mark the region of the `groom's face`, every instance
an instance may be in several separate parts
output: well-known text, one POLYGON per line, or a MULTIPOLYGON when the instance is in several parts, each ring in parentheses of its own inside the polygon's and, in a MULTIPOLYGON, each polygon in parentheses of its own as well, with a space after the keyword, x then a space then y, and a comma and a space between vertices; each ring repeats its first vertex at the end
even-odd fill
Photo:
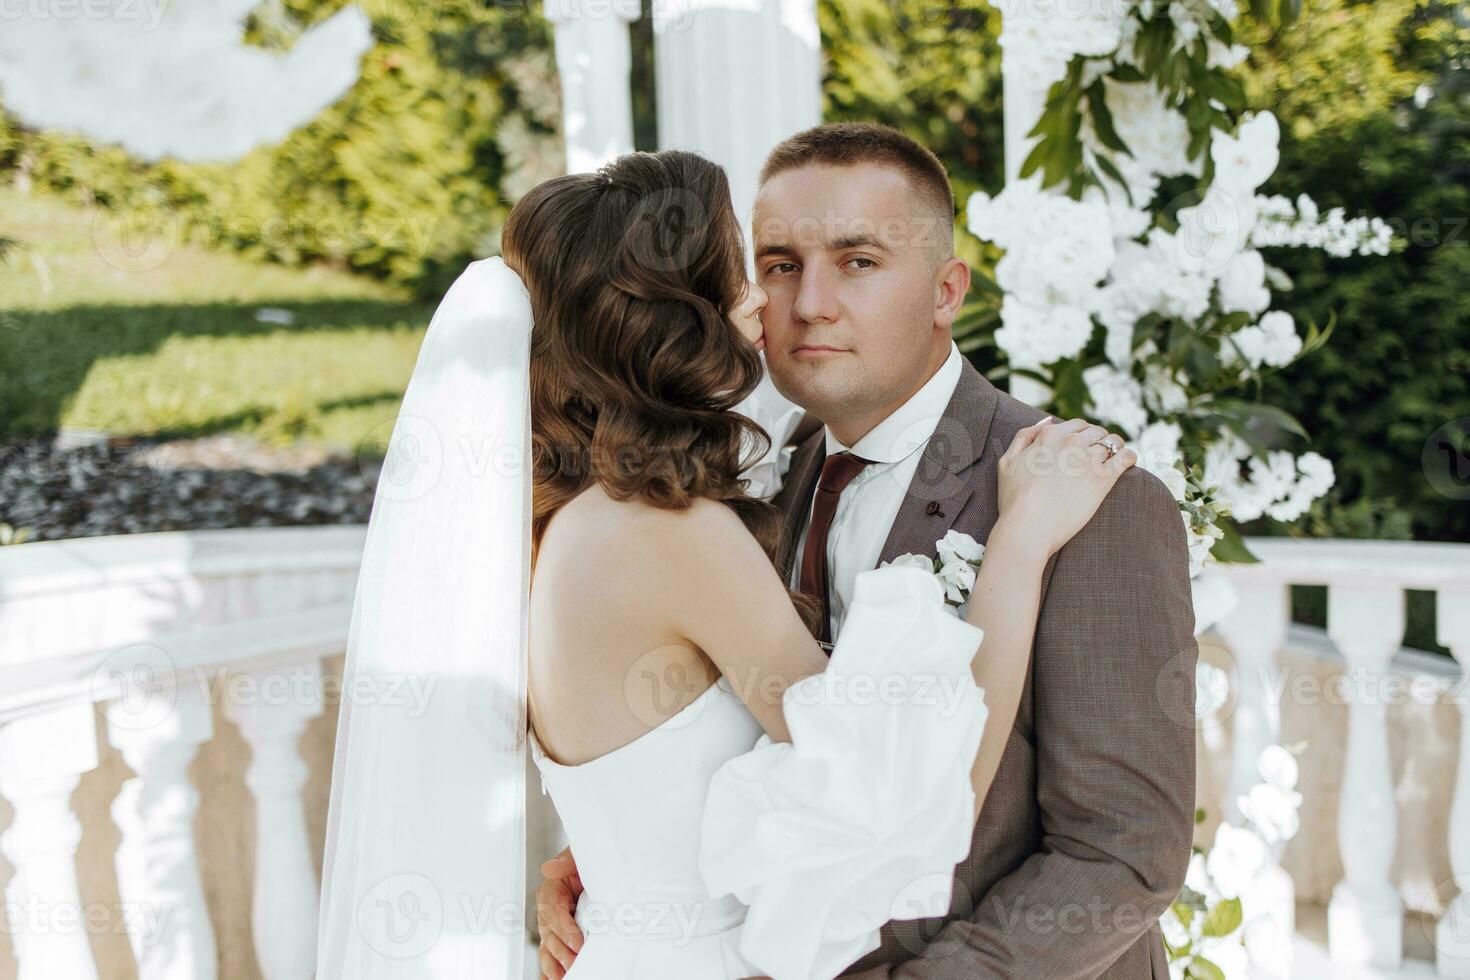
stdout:
POLYGON ((768 179, 757 194, 753 217, 756 280, 769 297, 762 315, 768 368, 778 391, 826 422, 849 445, 911 395, 932 373, 950 349, 949 317, 936 317, 952 235, 951 222, 940 220, 906 176, 895 168, 872 164, 837 166, 814 164, 782 172, 768 179))

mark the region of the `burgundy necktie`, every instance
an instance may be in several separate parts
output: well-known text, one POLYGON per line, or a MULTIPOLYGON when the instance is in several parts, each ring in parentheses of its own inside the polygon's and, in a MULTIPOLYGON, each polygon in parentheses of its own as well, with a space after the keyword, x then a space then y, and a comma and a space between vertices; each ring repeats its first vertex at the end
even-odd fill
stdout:
POLYGON ((818 598, 822 605, 821 631, 820 640, 830 643, 830 579, 828 567, 827 544, 829 532, 841 493, 863 469, 872 462, 847 452, 839 452, 828 456, 825 460, 813 503, 810 523, 805 541, 799 583, 801 590, 818 598))

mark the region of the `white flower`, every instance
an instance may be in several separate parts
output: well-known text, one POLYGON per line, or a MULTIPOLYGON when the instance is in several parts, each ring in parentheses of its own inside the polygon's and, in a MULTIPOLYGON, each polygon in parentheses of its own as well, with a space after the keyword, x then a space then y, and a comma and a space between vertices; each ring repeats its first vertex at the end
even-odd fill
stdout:
POLYGON ((1252 882, 1268 857, 1264 843, 1254 831, 1221 822, 1206 861, 1206 871, 1221 897, 1226 899, 1235 898, 1252 882))
POLYGON ((947 563, 956 561, 977 562, 983 560, 984 546, 975 541, 973 537, 957 530, 951 529, 937 544, 937 549, 941 563, 947 563))
POLYGON ((1216 541, 1223 537, 1223 532, 1217 525, 1211 524, 1198 528, 1194 527, 1188 515, 1181 510, 1181 514, 1186 528, 1190 567, 1189 571, 1191 578, 1198 576, 1209 559, 1213 547, 1216 541))
POLYGON ((1114 259, 1113 232, 1107 204, 1099 199, 1077 201, 1060 194, 1042 191, 1034 180, 1014 182, 993 200, 980 192, 971 197, 966 220, 973 234, 1006 250, 995 271, 997 283, 1008 293, 1014 293, 1028 303, 1039 306, 1062 304, 1090 310, 1098 282, 1106 275, 1114 259))
POLYGON ((1265 284, 1265 264, 1260 252, 1253 249, 1249 249, 1232 257, 1221 271, 1218 281, 1220 296, 1220 305, 1223 312, 1243 311, 1254 318, 1259 316, 1269 307, 1271 295, 1265 284))
MULTIPOLYGON (((1238 591, 1224 575, 1211 572, 1196 575, 1191 579, 1192 602, 1194 609, 1196 636, 1219 622, 1234 609, 1238 602, 1238 591)), ((1212 706, 1216 709, 1223 704, 1223 699, 1212 706)), ((1209 545, 1213 546, 1214 538, 1209 538, 1209 545)), ((1201 664, 1202 668, 1209 665, 1201 664)))
POLYGON ((1165 940, 1171 947, 1178 948, 1182 947, 1190 941, 1189 933, 1179 921, 1171 906, 1160 920, 1160 924, 1165 940))
POLYGON ((945 587, 946 597, 953 602, 963 602, 973 588, 976 580, 976 568, 967 561, 957 559, 943 563, 937 575, 941 583, 945 587))
POLYGON ((1217 130, 1212 133, 1210 153, 1215 165, 1215 184, 1224 186, 1241 195, 1253 194, 1275 171, 1279 163, 1280 126, 1273 113, 1266 111, 1253 114, 1240 124, 1233 136, 1217 130))
POLYGON ((995 340, 1015 367, 1035 368, 1080 354, 1095 328, 1086 311, 1066 305, 1042 306, 1031 305, 1012 294, 1007 294, 1002 301, 1001 315, 1002 327, 996 331, 995 340))
POLYGON ((1150 231, 1149 239, 1172 264, 1182 271, 1215 276, 1246 244, 1256 220, 1255 199, 1251 192, 1238 190, 1216 179, 1197 204, 1181 208, 1176 213, 1179 228, 1171 234, 1157 228, 1150 231))
POLYGON ((1267 784, 1283 790, 1294 790, 1299 778, 1299 768, 1295 755, 1281 745, 1269 745, 1261 753, 1258 759, 1258 770, 1267 784))
POLYGON ((1302 342, 1296 331, 1293 317, 1285 311, 1270 311, 1260 318, 1257 324, 1241 328, 1231 336, 1235 346, 1252 369, 1257 369, 1263 364, 1279 367, 1290 363, 1301 352, 1302 342))
POLYGON ((1100 291, 1096 307, 1097 316, 1107 330, 1106 354, 1111 362, 1120 369, 1127 368, 1132 360, 1132 342, 1134 327, 1141 316, 1151 312, 1192 321, 1200 318, 1209 309, 1211 284, 1207 276, 1186 271, 1169 260, 1155 238, 1165 234, 1156 229, 1150 233, 1151 245, 1121 241, 1107 281, 1100 291))
POLYGON ((1269 783, 1258 783, 1237 800, 1237 804, 1243 817, 1252 825, 1267 844, 1275 844, 1292 839, 1301 828, 1298 811, 1302 800, 1301 794, 1293 790, 1280 788, 1269 783))
POLYGON ((1182 500, 1184 493, 1184 475, 1175 465, 1182 459, 1179 446, 1183 431, 1177 423, 1157 421, 1147 425, 1135 438, 1132 447, 1137 454, 1139 467, 1162 479, 1174 494, 1176 500, 1182 500))
MULTIPOLYGON (((1207 718, 1227 702, 1229 695, 1229 675, 1221 668, 1203 661, 1198 661, 1196 669, 1196 715, 1198 719, 1207 718)), ((1223 576, 1201 576, 1211 580, 1224 581, 1223 576)))
MULTIPOLYGON (((1212 37, 1207 40, 1207 67, 1215 68, 1234 69, 1249 56, 1250 50, 1248 46, 1236 44, 1228 47, 1216 39, 1212 37)), ((1233 20, 1233 14, 1225 18, 1233 20)))
POLYGON ((1104 56, 1118 49, 1125 21, 1129 20, 1127 3, 1123 0, 1089 0, 1067 6, 1063 16, 1056 16, 1053 7, 1025 0, 1001 0, 1002 26, 1000 44, 1025 74, 1043 87, 1065 76, 1067 64, 1074 55, 1104 56))
POLYGON ((1208 898, 1216 895, 1215 889, 1208 872, 1205 854, 1193 853, 1187 868, 1185 885, 1192 890, 1208 898))
POLYGON ((926 556, 912 553, 908 553, 897 557, 884 565, 916 568, 929 573, 934 573, 934 560, 926 556))
POLYGON ((1245 978, 1250 976, 1250 963, 1249 956, 1240 936, 1235 934, 1208 943, 1203 955, 1221 969, 1221 974, 1229 980, 1236 978, 1245 978))
POLYGON ((1091 415, 1101 421, 1115 424, 1131 437, 1142 429, 1147 422, 1147 414, 1143 406, 1141 385, 1130 373, 1118 370, 1110 365, 1102 364, 1087 368, 1082 373, 1092 407, 1091 415))
MULTIPOLYGON (((1166 98, 1152 82, 1119 82, 1110 78, 1104 80, 1104 97, 1119 137, 1132 153, 1132 157, 1109 153, 1111 157, 1133 186, 1134 176, 1126 167, 1133 167, 1138 175, 1145 172, 1155 176, 1202 175, 1203 161, 1188 158, 1190 135, 1187 121, 1181 113, 1167 103, 1166 98)), ((1143 208, 1152 199, 1153 189, 1149 188, 1146 197, 1135 193, 1135 204, 1143 208)))
POLYGON ((1189 394, 1166 364, 1154 360, 1146 366, 1143 385, 1146 405, 1157 415, 1171 415, 1181 411, 1189 405, 1189 394))

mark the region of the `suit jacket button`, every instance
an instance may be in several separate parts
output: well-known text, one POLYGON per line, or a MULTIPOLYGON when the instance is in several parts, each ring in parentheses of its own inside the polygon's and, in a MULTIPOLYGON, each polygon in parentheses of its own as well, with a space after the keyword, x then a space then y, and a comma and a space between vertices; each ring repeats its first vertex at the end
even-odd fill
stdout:
POLYGON ((937 501, 931 501, 927 504, 925 512, 930 515, 936 514, 939 510, 939 505, 937 501))

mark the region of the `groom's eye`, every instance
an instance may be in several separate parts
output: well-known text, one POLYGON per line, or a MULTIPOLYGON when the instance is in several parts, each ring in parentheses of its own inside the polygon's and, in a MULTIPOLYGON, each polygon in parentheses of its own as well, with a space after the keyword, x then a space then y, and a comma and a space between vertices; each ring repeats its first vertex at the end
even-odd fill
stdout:
POLYGON ((786 262, 780 262, 769 266, 766 271, 766 275, 782 274, 795 269, 794 263, 786 262))
POLYGON ((863 270, 875 268, 879 265, 876 261, 867 257, 860 256, 850 259, 848 264, 859 263, 867 263, 864 265, 858 265, 854 267, 863 270))

